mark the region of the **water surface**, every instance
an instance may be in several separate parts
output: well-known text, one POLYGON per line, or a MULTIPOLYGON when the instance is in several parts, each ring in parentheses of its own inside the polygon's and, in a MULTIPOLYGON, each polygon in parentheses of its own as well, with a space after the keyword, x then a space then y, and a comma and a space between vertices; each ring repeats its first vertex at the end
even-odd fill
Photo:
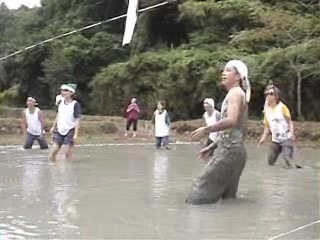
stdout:
MULTIPOLYGON (((122 238, 220 239, 267 239, 320 219, 319 187, 320 151, 313 149, 299 149, 297 156, 304 168, 300 170, 289 170, 282 168, 284 162, 280 159, 275 167, 266 166, 267 148, 259 148, 248 146, 248 160, 240 183, 239 196, 237 200, 222 201, 216 204, 197 206, 188 205, 184 201, 190 189, 191 181, 201 170, 204 164, 197 160, 198 145, 177 145, 170 151, 154 149, 153 145, 115 146, 83 146, 76 149, 76 160, 72 162, 60 161, 52 165, 46 160, 48 152, 37 150, 26 151, 16 147, 6 148, 0 146, 0 239, 55 239, 122 238)), ((320 239, 320 224, 315 224, 278 239, 320 239)))

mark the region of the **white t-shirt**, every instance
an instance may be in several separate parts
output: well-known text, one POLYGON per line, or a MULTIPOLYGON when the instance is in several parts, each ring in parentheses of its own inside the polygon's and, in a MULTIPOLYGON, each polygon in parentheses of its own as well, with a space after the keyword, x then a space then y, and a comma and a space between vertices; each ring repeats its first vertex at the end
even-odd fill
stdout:
POLYGON ((265 113, 265 124, 268 124, 272 135, 272 141, 275 142, 280 143, 290 139, 291 137, 289 125, 288 120, 287 120, 285 115, 291 116, 288 109, 284 103, 280 102, 273 108, 269 107, 266 108, 265 113))
MULTIPOLYGON (((216 122, 220 120, 220 114, 219 112, 215 110, 210 117, 207 111, 203 114, 203 116, 204 118, 207 126, 211 126, 215 124, 216 122)), ((212 132, 208 134, 210 135, 209 136, 210 140, 215 141, 218 135, 218 132, 212 132)))
POLYGON ((40 120, 40 109, 36 107, 33 113, 31 113, 29 109, 25 109, 25 114, 27 126, 27 132, 33 135, 40 136, 42 133, 42 128, 40 120))
POLYGON ((65 135, 71 130, 76 127, 80 118, 80 104, 75 100, 71 100, 73 101, 67 104, 63 101, 59 104, 58 111, 58 116, 57 125, 58 131, 61 135, 65 135))

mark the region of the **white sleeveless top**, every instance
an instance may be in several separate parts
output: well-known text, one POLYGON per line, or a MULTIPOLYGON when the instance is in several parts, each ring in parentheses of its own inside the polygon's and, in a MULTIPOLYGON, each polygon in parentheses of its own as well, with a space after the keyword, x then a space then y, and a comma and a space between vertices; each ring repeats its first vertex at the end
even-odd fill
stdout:
POLYGON ((58 116, 57 125, 58 131, 61 135, 65 135, 78 124, 78 120, 74 118, 74 109, 76 102, 74 99, 73 101, 68 104, 65 104, 65 101, 62 101, 59 105, 58 112, 58 116))
POLYGON ((39 116, 40 109, 36 107, 34 112, 32 114, 28 108, 26 110, 25 108, 25 113, 27 125, 27 132, 33 135, 40 136, 42 133, 42 129, 40 119, 40 114, 39 116))
POLYGON ((270 130, 272 134, 272 141, 275 142, 280 143, 290 139, 291 137, 289 126, 288 122, 284 115, 282 109, 283 109, 283 105, 280 101, 274 109, 270 108, 272 107, 267 107, 265 111, 266 117, 269 124, 270 130))
POLYGON ((170 127, 166 122, 166 118, 167 112, 165 109, 161 114, 157 109, 154 114, 155 114, 155 136, 158 137, 164 137, 169 136, 170 127))
MULTIPOLYGON (((204 116, 205 121, 207 126, 211 126, 215 124, 219 119, 219 117, 217 113, 217 111, 214 111, 210 117, 207 111, 206 111, 203 116, 204 116)), ((209 138, 211 141, 215 141, 219 133, 217 132, 212 132, 210 133, 209 134, 209 138)))

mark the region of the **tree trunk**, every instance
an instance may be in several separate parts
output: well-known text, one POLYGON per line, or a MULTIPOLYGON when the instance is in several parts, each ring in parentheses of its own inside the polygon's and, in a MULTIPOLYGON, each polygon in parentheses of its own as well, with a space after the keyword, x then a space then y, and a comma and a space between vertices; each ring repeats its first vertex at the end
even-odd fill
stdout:
POLYGON ((301 73, 299 70, 297 73, 297 107, 298 121, 303 120, 303 115, 301 109, 301 90, 302 80, 301 73))

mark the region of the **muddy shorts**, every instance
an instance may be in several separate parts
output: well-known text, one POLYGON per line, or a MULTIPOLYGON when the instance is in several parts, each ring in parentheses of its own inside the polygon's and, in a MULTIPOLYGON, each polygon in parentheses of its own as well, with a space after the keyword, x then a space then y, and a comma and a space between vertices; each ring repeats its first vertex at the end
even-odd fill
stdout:
POLYGON ((239 180, 245 165, 246 159, 246 152, 243 144, 235 144, 227 145, 219 142, 213 156, 209 162, 205 167, 202 172, 197 178, 193 180, 192 189, 186 201, 187 202, 193 204, 206 204, 213 203, 217 201, 221 198, 225 199, 230 198, 235 198, 238 190, 239 180))
POLYGON ((48 145, 46 139, 44 135, 34 135, 28 132, 26 138, 24 145, 23 144, 24 149, 31 149, 34 143, 34 141, 37 141, 39 143, 40 149, 47 149, 48 147, 48 145))
POLYGON ((61 135, 57 130, 54 134, 53 138, 53 142, 57 144, 60 148, 62 145, 66 145, 73 146, 74 144, 74 137, 75 129, 71 129, 66 135, 61 135))
POLYGON ((282 154, 282 156, 288 166, 291 166, 291 161, 293 160, 293 156, 294 150, 293 144, 291 140, 289 140, 282 143, 280 143, 272 142, 271 145, 269 154, 268 159, 268 163, 269 165, 273 165, 277 160, 281 152, 282 154))

